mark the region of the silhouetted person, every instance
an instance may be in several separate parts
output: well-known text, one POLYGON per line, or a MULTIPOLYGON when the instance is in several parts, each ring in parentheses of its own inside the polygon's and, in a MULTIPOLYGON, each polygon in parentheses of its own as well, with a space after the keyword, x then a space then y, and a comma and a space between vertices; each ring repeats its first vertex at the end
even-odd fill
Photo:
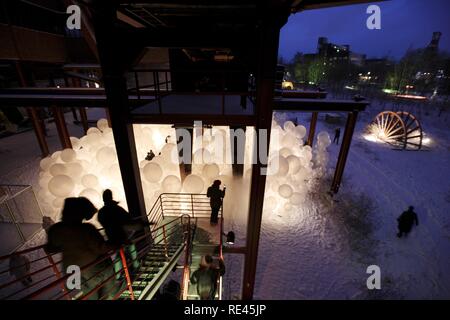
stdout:
POLYGON ((10 259, 9 263, 10 273, 13 276, 22 283, 26 287, 30 285, 33 281, 30 275, 28 275, 30 271, 31 267, 29 259, 26 256, 18 254, 19 255, 13 255, 10 259))
POLYGON ((97 211, 93 204, 86 198, 82 197, 76 198, 66 198, 64 204, 62 212, 62 221, 51 226, 48 231, 48 242, 45 248, 48 253, 62 252, 63 257, 62 261, 64 273, 70 265, 74 265, 79 266, 81 270, 81 289, 83 295, 92 293, 88 299, 112 298, 115 293, 115 283, 114 279, 109 279, 113 274, 113 266, 111 258, 107 254, 111 247, 107 245, 104 239, 95 226, 89 223, 83 223, 83 220, 90 220, 97 211), (86 268, 83 268, 98 259, 100 261, 86 268), (101 288, 94 292, 93 289, 103 284, 101 288))
POLYGON ((226 188, 225 186, 223 190, 220 189, 221 181, 219 180, 215 180, 212 185, 208 188, 207 193, 207 197, 211 198, 210 199, 211 213, 210 223, 213 224, 217 224, 218 222, 218 214, 220 209, 222 205, 223 200, 222 200, 225 195, 226 188))
POLYGON ((150 150, 147 154, 146 158, 145 159, 145 160, 150 161, 156 156, 154 152, 152 151, 154 150, 150 150))
MULTIPOLYGON (((109 243, 118 248, 125 244, 129 244, 130 235, 128 231, 133 231, 142 230, 144 223, 140 221, 133 220, 130 214, 118 204, 118 202, 113 200, 112 190, 106 189, 103 193, 104 206, 98 211, 98 220, 104 228, 109 243)), ((132 243, 126 247, 126 253, 131 259, 134 268, 138 268, 139 264, 137 260, 137 253, 135 245, 132 243)), ((122 262, 118 259, 115 265, 116 271, 122 270, 122 262)))
POLYGON ((201 300, 214 300, 217 289, 217 282, 219 277, 225 275, 225 266, 222 260, 223 259, 219 259, 219 266, 214 266, 212 257, 209 255, 207 255, 202 257, 199 269, 193 272, 190 280, 192 284, 196 285, 197 293, 200 297, 201 300))
POLYGON ((406 237, 411 230, 414 223, 417 227, 418 225, 418 219, 417 215, 414 211, 414 207, 410 206, 407 211, 405 211, 401 214, 397 220, 398 222, 398 229, 399 231, 397 235, 400 238, 404 234, 406 237))
POLYGON ((340 128, 336 128, 335 131, 334 140, 333 138, 333 143, 336 143, 337 145, 339 144, 340 132, 340 128))

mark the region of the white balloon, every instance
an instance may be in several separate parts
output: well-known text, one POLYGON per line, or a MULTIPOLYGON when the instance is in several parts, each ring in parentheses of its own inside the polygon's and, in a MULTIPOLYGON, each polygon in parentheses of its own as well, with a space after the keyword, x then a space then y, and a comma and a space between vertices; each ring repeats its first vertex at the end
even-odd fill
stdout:
POLYGON ((83 176, 81 181, 83 186, 87 188, 92 188, 92 189, 96 188, 99 184, 98 177, 92 174, 88 174, 83 176))
POLYGON ((44 189, 47 190, 49 181, 51 180, 52 176, 50 175, 46 175, 42 177, 39 180, 39 186, 44 189))
POLYGON ((294 130, 294 133, 297 138, 299 139, 303 139, 305 136, 307 131, 305 127, 301 125, 297 126, 294 130))
POLYGON ((40 168, 45 171, 49 170, 50 166, 53 164, 54 160, 50 157, 46 157, 40 161, 40 168))
POLYGON ((78 150, 81 146, 80 141, 81 140, 76 137, 70 137, 70 142, 71 140, 72 147, 74 150, 78 150))
POLYGON ((286 158, 291 155, 293 154, 293 152, 290 148, 284 147, 280 149, 279 154, 284 157, 286 158))
POLYGON ((97 126, 100 130, 104 132, 105 129, 109 128, 109 127, 107 119, 102 118, 97 121, 97 126))
POLYGON ((299 141, 293 133, 289 132, 282 137, 281 141, 281 145, 288 148, 299 144, 299 141))
POLYGON ((262 210, 270 212, 274 210, 277 206, 277 200, 274 196, 270 196, 266 198, 265 198, 263 207, 264 209, 262 210))
POLYGON ((51 156, 51 157, 54 161, 55 162, 59 160, 60 160, 60 156, 62 152, 63 151, 58 151, 54 152, 51 156))
POLYGON ((68 171, 66 165, 61 163, 56 163, 52 165, 51 166, 49 170, 49 171, 52 176, 63 175, 67 175, 68 173, 68 171))
POLYGON ((163 172, 160 165, 156 163, 150 162, 144 166, 143 171, 144 178, 149 182, 157 182, 161 180, 163 173, 163 172))
POLYGON ((281 184, 278 190, 279 195, 284 198, 287 199, 291 197, 293 193, 293 190, 291 186, 287 184, 281 184))
POLYGON ((99 164, 103 166, 108 167, 112 165, 113 163, 118 162, 117 155, 116 151, 111 147, 103 147, 98 150, 96 154, 96 158, 99 164))
POLYGON ((291 121, 287 121, 283 124, 285 125, 283 126, 285 131, 293 131, 295 128, 295 124, 291 121))
POLYGON ((59 209, 63 207, 64 202, 64 198, 59 198, 59 197, 55 199, 52 202, 53 207, 56 207, 54 208, 59 209))
POLYGON ((67 174, 68 175, 74 179, 74 180, 79 179, 82 177, 83 168, 81 164, 77 162, 72 162, 74 163, 70 163, 66 164, 67 174))
POLYGON ((299 171, 301 167, 301 163, 300 159, 296 156, 295 155, 291 155, 286 158, 289 164, 289 174, 295 174, 299 171))
POLYGON ((65 149, 61 152, 61 160, 65 162, 71 162, 75 160, 77 155, 76 156, 76 152, 73 149, 69 148, 65 149))
POLYGON ((183 183, 183 190, 188 193, 201 193, 203 190, 204 186, 204 182, 202 178, 196 175, 191 174, 186 177, 183 183))
POLYGON ((270 162, 269 160, 269 169, 268 171, 269 175, 275 175, 284 176, 288 173, 289 169, 289 164, 287 160, 282 156, 276 156, 278 157, 274 157, 270 162))
POLYGON ((303 203, 304 199, 304 195, 300 193, 296 192, 294 192, 290 198, 289 200, 292 205, 299 205, 303 203))
POLYGON ((180 192, 182 187, 181 182, 179 178, 173 175, 168 175, 170 176, 165 177, 162 182, 162 186, 163 192, 173 193, 177 193, 180 192))
POLYGON ((96 134, 100 134, 101 132, 98 128, 94 127, 92 127, 87 130, 87 135, 96 134))
POLYGON ((202 170, 202 174, 203 176, 211 179, 219 175, 220 171, 220 169, 218 165, 214 163, 212 164, 205 164, 202 170))
POLYGON ((57 197, 66 197, 70 196, 73 191, 75 187, 74 181, 68 176, 66 175, 57 175, 50 180, 48 186, 50 193, 57 197))

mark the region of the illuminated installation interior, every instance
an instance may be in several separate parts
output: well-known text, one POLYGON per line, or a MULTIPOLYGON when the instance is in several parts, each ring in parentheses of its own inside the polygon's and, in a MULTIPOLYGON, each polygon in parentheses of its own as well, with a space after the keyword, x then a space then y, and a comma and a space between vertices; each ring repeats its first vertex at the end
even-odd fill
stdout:
MULTIPOLYGON (((180 176, 179 163, 175 141, 175 129, 169 125, 133 125, 136 141, 136 146, 146 207, 148 211, 161 193, 204 193, 215 179, 219 179, 225 184, 232 184, 232 174, 230 154, 230 133, 228 127, 215 126, 209 129, 195 128, 193 147, 193 159, 192 172, 182 180, 180 176), (155 157, 149 160, 149 153, 153 153, 155 157)), ((73 148, 55 152, 41 161, 38 197, 43 211, 48 215, 59 216, 65 197, 83 196, 89 199, 98 207, 102 206, 101 193, 107 188, 111 189, 115 198, 127 210, 127 206, 112 131, 106 119, 100 119, 95 127, 90 128, 85 136, 79 139, 71 136, 73 148)), ((285 121, 282 128, 274 119, 272 125, 272 137, 268 160, 269 166, 264 210, 269 214, 276 209, 281 209, 287 213, 293 212, 295 206, 300 205, 315 181, 325 173, 328 158, 327 149, 331 142, 328 133, 322 132, 318 134, 314 150, 303 142, 307 129, 301 125, 296 125, 291 121, 285 121)), ((246 134, 245 169, 245 177, 250 177, 254 134, 246 134)))

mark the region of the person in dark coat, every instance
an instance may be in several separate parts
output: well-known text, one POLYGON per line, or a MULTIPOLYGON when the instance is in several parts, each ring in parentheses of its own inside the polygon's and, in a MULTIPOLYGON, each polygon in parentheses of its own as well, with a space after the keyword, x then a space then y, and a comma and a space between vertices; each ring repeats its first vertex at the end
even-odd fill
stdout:
MULTIPOLYGON (((113 200, 112 190, 106 189, 103 193, 104 206, 98 211, 98 219, 105 231, 109 243, 114 246, 119 247, 129 243, 126 247, 126 255, 130 258, 135 269, 139 267, 139 263, 137 260, 137 252, 136 247, 133 243, 129 244, 130 242, 131 233, 140 230, 145 226, 144 222, 133 220, 130 214, 118 204, 118 202, 113 200)), ((118 271, 122 268, 122 264, 120 260, 118 260, 115 265, 116 271, 118 271)))
POLYGON ((336 128, 335 131, 335 135, 333 141, 334 144, 335 142, 338 146, 339 143, 340 133, 340 128, 336 128))
POLYGON ((95 226, 89 223, 83 223, 83 220, 90 220, 97 211, 93 204, 86 198, 82 197, 76 198, 66 198, 64 204, 62 212, 62 221, 52 225, 48 230, 48 241, 45 247, 46 253, 53 253, 62 252, 62 257, 63 271, 65 272, 69 266, 74 265, 79 266, 81 270, 81 287, 82 295, 89 294, 89 299, 110 299, 116 294, 115 290, 115 280, 110 278, 114 272, 112 261, 108 254, 112 247, 107 244, 104 239, 95 226), (100 261, 86 268, 85 267, 98 259, 100 261), (99 289, 94 292, 93 289, 101 285, 99 289))
POLYGON ((214 266, 212 257, 209 255, 207 255, 202 257, 199 269, 193 272, 190 281, 192 284, 196 285, 197 293, 200 297, 201 300, 214 300, 216 295, 217 287, 217 282, 219 277, 225 275, 225 266, 222 259, 219 259, 219 266, 214 266))
POLYGON ((399 231, 397 235, 400 239, 404 233, 406 237, 411 230, 414 223, 417 227, 418 225, 418 219, 417 215, 414 211, 414 207, 410 206, 407 211, 405 211, 401 214, 397 220, 398 222, 398 229, 399 231))
POLYGON ((220 190, 221 181, 219 180, 215 180, 212 185, 208 188, 207 193, 207 197, 211 198, 210 199, 211 213, 210 223, 214 225, 218 223, 218 216, 220 209, 222 205, 223 199, 225 195, 226 188, 225 186, 223 190, 220 190))

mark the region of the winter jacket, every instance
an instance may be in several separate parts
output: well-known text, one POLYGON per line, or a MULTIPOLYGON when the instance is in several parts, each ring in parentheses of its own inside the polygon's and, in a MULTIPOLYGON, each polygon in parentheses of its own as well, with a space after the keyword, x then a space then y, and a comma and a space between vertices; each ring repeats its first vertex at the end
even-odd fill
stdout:
POLYGON ((202 300, 214 300, 217 288, 217 281, 219 277, 225 275, 225 266, 222 260, 219 260, 219 267, 209 266, 211 267, 206 267, 202 266, 197 270, 193 273, 190 280, 192 284, 197 285, 197 292, 202 300))
POLYGON ((222 199, 225 195, 225 190, 220 190, 220 188, 215 186, 210 186, 207 191, 207 197, 211 198, 210 199, 210 206, 213 208, 219 208, 222 204, 222 199))

